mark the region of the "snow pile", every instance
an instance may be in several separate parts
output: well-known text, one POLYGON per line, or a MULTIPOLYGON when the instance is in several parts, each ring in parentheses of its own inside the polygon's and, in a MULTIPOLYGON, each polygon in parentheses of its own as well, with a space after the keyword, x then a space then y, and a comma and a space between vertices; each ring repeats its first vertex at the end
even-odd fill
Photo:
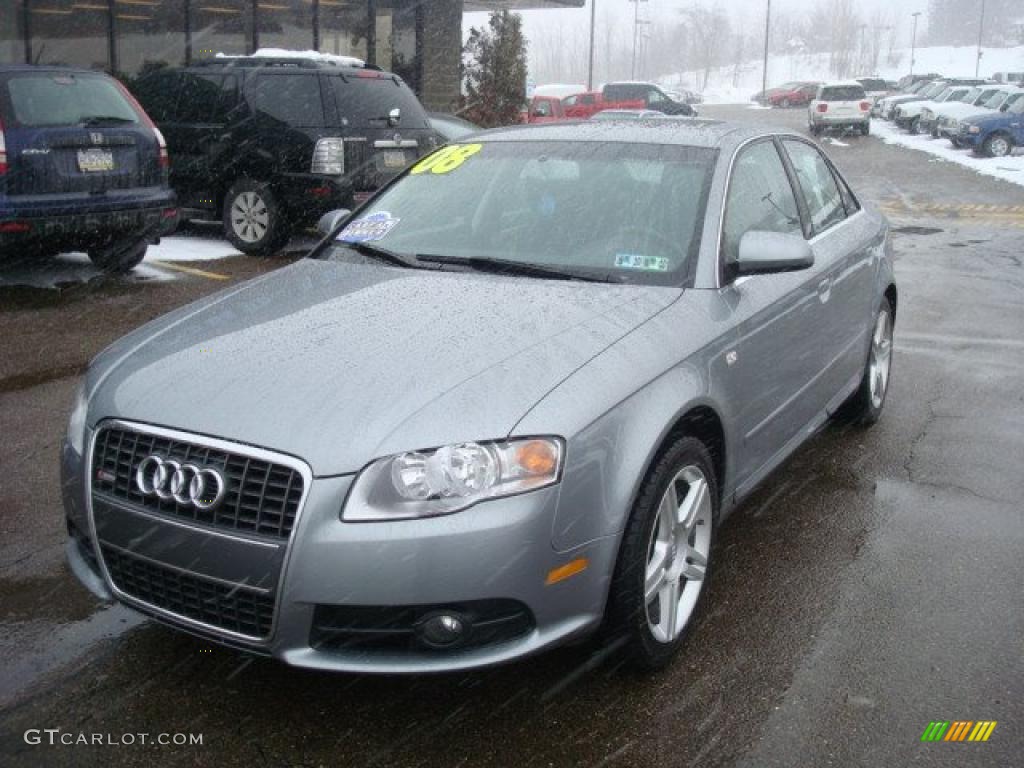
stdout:
POLYGON ((1019 185, 1024 186, 1024 154, 1001 158, 989 158, 976 156, 968 150, 955 149, 946 139, 933 139, 927 135, 911 135, 901 131, 893 125, 876 119, 872 124, 872 134, 887 143, 906 147, 928 153, 941 160, 964 166, 984 175, 1002 179, 1019 185))
MULTIPOLYGON (((705 103, 745 103, 762 88, 762 63, 760 59, 750 59, 737 67, 730 65, 713 69, 703 93, 705 103)), ((769 56, 768 81, 769 87, 793 80, 834 80, 829 71, 829 53, 793 53, 769 56)), ((915 49, 915 72, 925 73, 932 72, 952 76, 973 76, 977 51, 975 46, 941 46, 915 49)), ((998 71, 1024 71, 1024 45, 1006 48, 983 48, 982 75, 989 76, 998 71)), ((879 69, 876 73, 864 73, 895 81, 909 72, 910 48, 894 51, 900 63, 894 66, 887 65, 885 52, 881 57, 879 69)), ((703 72, 689 71, 660 78, 658 82, 669 88, 680 88, 698 91, 703 80, 703 72)))
MULTIPOLYGON (((310 59, 332 64, 337 66, 364 67, 365 61, 356 57, 326 53, 310 50, 301 51, 275 48, 260 48, 249 56, 255 58, 302 59, 310 59)), ((224 59, 243 58, 239 56, 219 53, 215 57, 224 59)))
POLYGON ((223 239, 187 236, 163 237, 158 245, 151 245, 147 251, 145 261, 183 262, 198 261, 210 261, 240 255, 239 251, 227 241, 223 239))

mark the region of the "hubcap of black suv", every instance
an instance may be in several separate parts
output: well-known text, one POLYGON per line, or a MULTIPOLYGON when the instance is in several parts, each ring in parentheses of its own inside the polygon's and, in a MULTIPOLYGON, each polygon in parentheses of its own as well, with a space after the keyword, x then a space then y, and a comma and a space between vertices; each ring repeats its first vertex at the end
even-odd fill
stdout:
POLYGON ((230 214, 232 227, 236 235, 245 242, 252 243, 262 240, 266 234, 269 226, 269 213, 265 202, 257 192, 251 191, 241 192, 233 201, 230 214))

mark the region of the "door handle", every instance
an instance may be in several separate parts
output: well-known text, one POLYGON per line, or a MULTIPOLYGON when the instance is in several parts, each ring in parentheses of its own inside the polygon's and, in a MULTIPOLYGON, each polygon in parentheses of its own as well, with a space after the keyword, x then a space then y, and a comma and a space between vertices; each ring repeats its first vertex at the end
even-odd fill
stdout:
POLYGON ((827 277, 819 282, 817 289, 819 299, 823 302, 828 301, 832 284, 831 278, 827 277))

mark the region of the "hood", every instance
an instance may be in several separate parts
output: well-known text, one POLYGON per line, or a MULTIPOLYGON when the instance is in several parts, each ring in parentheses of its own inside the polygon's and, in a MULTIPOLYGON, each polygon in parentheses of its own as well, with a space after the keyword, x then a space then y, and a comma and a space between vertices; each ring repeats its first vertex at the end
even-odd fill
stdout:
POLYGON ((110 347, 93 363, 88 380, 90 425, 112 416, 225 438, 295 455, 307 461, 317 475, 352 473, 377 456, 452 442, 505 437, 526 411, 568 375, 680 296, 681 289, 533 279, 456 271, 435 272, 307 259, 152 322, 110 347))
POLYGON ((948 103, 938 106, 933 110, 936 115, 947 117, 959 117, 988 114, 995 111, 982 106, 963 103, 948 103))
POLYGON ((960 122, 981 127, 995 124, 997 125, 1004 121, 1009 122, 1008 118, 1019 117, 1019 115, 1011 113, 993 110, 985 113, 977 113, 964 117, 960 122))

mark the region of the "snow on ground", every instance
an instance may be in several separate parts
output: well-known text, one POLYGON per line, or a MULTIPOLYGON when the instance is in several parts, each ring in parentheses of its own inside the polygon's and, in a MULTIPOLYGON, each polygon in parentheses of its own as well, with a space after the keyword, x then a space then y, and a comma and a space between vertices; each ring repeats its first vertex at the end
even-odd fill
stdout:
POLYGON ((189 235, 179 235, 162 238, 160 245, 151 245, 147 252, 146 261, 184 262, 195 261, 210 261, 240 255, 239 251, 226 240, 210 237, 200 237, 189 235))
POLYGON ((846 147, 851 146, 833 137, 825 137, 824 142, 829 144, 833 146, 842 147, 846 147))
POLYGON ((1001 158, 991 158, 975 156, 970 150, 955 149, 947 139, 934 139, 927 135, 911 135, 896 128, 893 124, 875 119, 872 123, 872 134, 887 143, 906 147, 933 155, 938 160, 956 163, 971 169, 981 174, 1001 179, 1024 186, 1024 156, 1019 149, 1017 155, 1001 158))
MULTIPOLYGON (((730 65, 712 70, 706 87, 702 93, 705 103, 745 103, 762 87, 762 64, 760 59, 750 59, 737 68, 730 65)), ((829 53, 805 54, 770 55, 768 67, 768 87, 792 80, 825 80, 834 79, 829 72, 829 53)), ((973 76, 977 50, 975 46, 941 46, 917 48, 915 55, 915 72, 933 72, 954 76, 973 76)), ((1024 71, 1024 45, 1006 48, 983 48, 982 75, 989 76, 998 71, 1024 71)), ((895 80, 909 73, 910 48, 895 51, 899 64, 888 65, 883 51, 878 71, 874 73, 864 73, 895 80)), ((700 91, 704 72, 689 71, 659 78, 659 82, 669 88, 700 91)))

